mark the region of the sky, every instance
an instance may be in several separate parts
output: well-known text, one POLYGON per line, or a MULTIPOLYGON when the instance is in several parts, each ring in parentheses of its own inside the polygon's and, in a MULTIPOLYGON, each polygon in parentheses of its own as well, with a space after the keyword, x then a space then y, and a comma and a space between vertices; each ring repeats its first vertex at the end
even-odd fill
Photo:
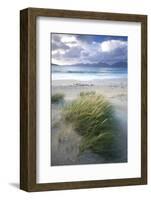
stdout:
POLYGON ((128 37, 126 36, 119 36, 101 35, 69 34, 51 33, 51 51, 52 63, 60 65, 69 65, 82 63, 85 64, 89 63, 90 64, 101 62, 109 64, 113 64, 117 62, 127 61, 127 55, 128 37))

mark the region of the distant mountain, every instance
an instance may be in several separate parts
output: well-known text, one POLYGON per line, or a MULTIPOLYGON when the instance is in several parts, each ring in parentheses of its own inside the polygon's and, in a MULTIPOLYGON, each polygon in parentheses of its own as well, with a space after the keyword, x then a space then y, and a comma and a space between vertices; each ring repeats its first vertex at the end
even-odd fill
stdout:
POLYGON ((71 65, 58 65, 53 63, 51 64, 55 66, 66 67, 127 67, 127 62, 118 62, 113 64, 109 64, 101 62, 97 62, 99 63, 91 63, 93 64, 87 63, 88 64, 79 63, 71 65))
POLYGON ((98 67, 109 67, 110 65, 106 63, 99 62, 97 63, 90 63, 92 64, 88 63, 86 64, 80 63, 72 65, 66 65, 69 66, 75 67, 79 66, 80 68, 80 66, 85 67, 83 66, 89 67, 93 66, 98 67))
POLYGON ((60 66, 60 65, 53 63, 51 63, 51 65, 56 66, 60 66))
POLYGON ((111 65, 113 67, 127 67, 127 62, 118 62, 111 65))
POLYGON ((109 67, 110 65, 106 63, 100 62, 96 63, 91 63, 93 64, 87 63, 88 64, 79 63, 71 65, 61 65, 53 64, 53 63, 51 64, 55 66, 66 67, 92 67, 90 66, 95 67, 109 67))
POLYGON ((96 63, 90 64, 86 64, 84 65, 89 66, 102 67, 109 67, 110 65, 106 63, 100 62, 96 63))

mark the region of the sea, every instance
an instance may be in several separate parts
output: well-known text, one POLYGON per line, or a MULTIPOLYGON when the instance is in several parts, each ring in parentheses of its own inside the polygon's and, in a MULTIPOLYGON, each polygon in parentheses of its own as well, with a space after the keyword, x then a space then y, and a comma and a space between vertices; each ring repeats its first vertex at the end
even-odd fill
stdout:
POLYGON ((113 66, 115 67, 109 67, 83 66, 61 66, 51 65, 51 74, 52 80, 78 80, 82 81, 95 80, 114 79, 118 79, 127 78, 127 67, 119 67, 113 66))

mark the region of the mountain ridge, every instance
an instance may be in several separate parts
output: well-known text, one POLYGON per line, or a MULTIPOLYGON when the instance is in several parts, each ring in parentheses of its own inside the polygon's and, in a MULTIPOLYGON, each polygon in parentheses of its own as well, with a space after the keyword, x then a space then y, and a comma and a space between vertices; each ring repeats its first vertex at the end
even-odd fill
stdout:
POLYGON ((71 65, 59 65, 54 63, 50 63, 55 66, 66 67, 83 67, 81 66, 85 67, 83 66, 88 67, 89 65, 89 67, 93 66, 91 67, 127 67, 127 62, 125 61, 119 61, 121 62, 117 62, 112 64, 108 64, 103 62, 93 63, 94 64, 86 63, 88 64, 79 63, 71 65))

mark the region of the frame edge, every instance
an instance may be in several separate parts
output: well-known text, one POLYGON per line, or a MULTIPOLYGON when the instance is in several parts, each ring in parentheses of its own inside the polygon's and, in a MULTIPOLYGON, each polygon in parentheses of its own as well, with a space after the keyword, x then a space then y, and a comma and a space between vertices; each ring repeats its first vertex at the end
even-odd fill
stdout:
POLYGON ((33 18, 29 8, 20 11, 20 189, 27 191, 32 191, 36 182, 36 153, 32 148, 36 148, 36 126, 35 128, 36 120, 36 114, 35 110, 36 106, 36 94, 35 96, 36 90, 36 72, 35 67, 36 63, 34 64, 35 57, 33 52, 35 47, 34 42, 35 41, 33 31, 35 27, 33 21, 34 23, 34 18, 33 18))
POLYGON ((28 176, 28 169, 29 171, 28 164, 28 154, 27 150, 28 146, 27 140, 28 142, 28 133, 27 135, 28 129, 28 66, 27 68, 28 64, 28 9, 23 9, 25 10, 20 11, 20 189, 27 191, 28 191, 28 181, 29 183, 28 176))

